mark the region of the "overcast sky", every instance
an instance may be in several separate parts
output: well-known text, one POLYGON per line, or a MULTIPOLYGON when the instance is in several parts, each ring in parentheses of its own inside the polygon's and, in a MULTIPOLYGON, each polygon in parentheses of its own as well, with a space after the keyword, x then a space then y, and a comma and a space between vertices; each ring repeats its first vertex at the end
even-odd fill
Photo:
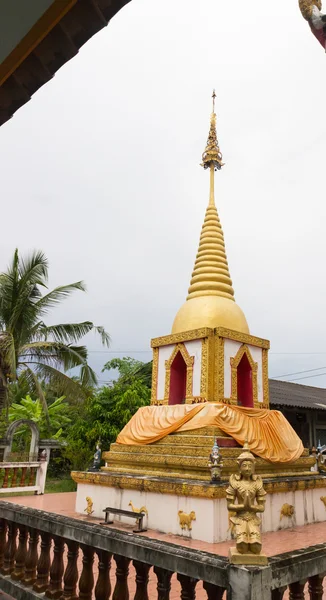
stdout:
MULTIPOLYGON (((323 111, 326 95, 326 56, 301 16, 295 0, 252 1, 190 0, 132 0, 116 17, 18 111, 0 130, 2 217, 0 243, 0 271, 6 268, 16 245, 22 254, 35 248, 43 249, 50 262, 50 287, 85 279, 89 293, 78 292, 51 315, 51 322, 65 322, 89 319, 106 327, 112 337, 111 353, 102 353, 100 344, 94 335, 87 338, 92 364, 99 372, 104 362, 116 355, 130 355, 143 360, 151 359, 150 338, 170 333, 173 319, 186 296, 208 198, 209 175, 199 165, 208 134, 212 88, 216 87, 219 141, 226 165, 216 176, 216 202, 223 226, 230 270, 238 303, 245 312, 251 333, 271 340, 270 377, 326 366, 325 267, 325 175, 326 127, 323 111)), ((326 375, 299 381, 306 384, 326 387, 326 375)))

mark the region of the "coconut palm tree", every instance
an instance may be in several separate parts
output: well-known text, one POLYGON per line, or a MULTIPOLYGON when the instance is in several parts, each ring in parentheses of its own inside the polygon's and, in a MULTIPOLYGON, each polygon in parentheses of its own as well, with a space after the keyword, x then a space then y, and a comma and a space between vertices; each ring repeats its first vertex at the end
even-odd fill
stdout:
POLYGON ((47 326, 42 319, 50 310, 76 290, 85 291, 85 285, 82 281, 58 287, 42 295, 42 290, 47 290, 48 270, 48 262, 42 251, 36 251, 26 258, 20 258, 17 248, 11 263, 6 272, 0 274, 0 409, 8 405, 8 385, 22 375, 27 382, 31 392, 35 393, 42 403, 46 413, 47 405, 40 381, 48 382, 60 388, 60 392, 68 397, 81 395, 86 387, 97 383, 96 375, 87 362, 87 348, 82 345, 76 345, 83 336, 93 330, 100 334, 103 344, 109 346, 110 337, 103 327, 94 326, 92 322, 61 324, 47 326), (68 376, 67 371, 80 366, 79 380, 68 376))

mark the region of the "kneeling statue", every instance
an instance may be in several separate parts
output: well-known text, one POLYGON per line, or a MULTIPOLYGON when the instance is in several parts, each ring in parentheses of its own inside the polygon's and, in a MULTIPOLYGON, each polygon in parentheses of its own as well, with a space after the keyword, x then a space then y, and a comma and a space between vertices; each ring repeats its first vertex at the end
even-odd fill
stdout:
POLYGON ((101 462, 101 458, 102 452, 100 447, 99 442, 98 443, 96 446, 96 452, 94 453, 93 460, 94 458, 92 467, 88 469, 88 472, 95 472, 99 471, 101 462))
POLYGON ((263 513, 265 509, 266 494, 261 477, 255 474, 255 465, 256 459, 250 451, 247 441, 244 446, 243 450, 238 459, 239 473, 230 475, 229 485, 226 491, 227 497, 227 507, 230 513, 230 520, 232 528, 232 532, 236 539, 236 548, 230 548, 230 561, 239 564, 267 564, 267 560, 266 556, 261 554, 262 545, 260 528, 261 520, 257 517, 257 513, 263 513))

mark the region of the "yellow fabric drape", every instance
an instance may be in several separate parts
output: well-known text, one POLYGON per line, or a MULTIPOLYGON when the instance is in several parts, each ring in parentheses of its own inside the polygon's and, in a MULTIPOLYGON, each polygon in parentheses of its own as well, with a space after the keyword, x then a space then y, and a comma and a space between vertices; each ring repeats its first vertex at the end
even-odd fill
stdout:
POLYGON ((303 451, 302 442, 284 416, 278 411, 248 408, 211 403, 194 405, 152 406, 140 408, 121 432, 117 439, 117 443, 128 445, 140 445, 151 444, 176 431, 187 431, 215 425, 242 445, 248 440, 250 448, 255 454, 266 460, 283 463, 291 462, 299 458, 303 451))

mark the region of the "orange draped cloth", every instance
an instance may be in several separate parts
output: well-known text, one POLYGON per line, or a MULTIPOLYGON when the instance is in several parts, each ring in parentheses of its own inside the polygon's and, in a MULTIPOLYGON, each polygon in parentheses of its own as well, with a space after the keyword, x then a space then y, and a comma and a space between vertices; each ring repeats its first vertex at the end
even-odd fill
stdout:
POLYGON ((302 442, 284 416, 278 411, 242 407, 211 403, 191 405, 151 406, 140 408, 118 436, 117 443, 128 445, 142 445, 154 443, 172 433, 192 430, 210 426, 216 426, 236 440, 242 446, 247 439, 252 452, 262 458, 273 462, 286 463, 294 461, 300 457, 303 452, 302 442))

